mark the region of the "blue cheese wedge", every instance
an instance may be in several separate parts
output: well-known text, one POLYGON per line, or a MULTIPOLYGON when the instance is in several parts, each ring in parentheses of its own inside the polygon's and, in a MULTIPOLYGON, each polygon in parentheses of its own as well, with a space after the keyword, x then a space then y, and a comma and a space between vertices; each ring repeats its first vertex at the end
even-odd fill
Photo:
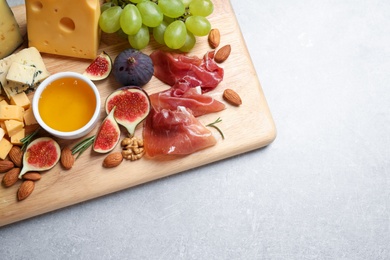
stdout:
POLYGON ((1 60, 0 61, 0 84, 2 88, 9 98, 14 95, 30 89, 33 90, 45 79, 51 74, 47 70, 45 65, 39 52, 35 47, 29 47, 31 48, 26 48, 1 60), (30 67, 36 68, 32 79, 29 79, 31 72, 31 70, 27 68, 30 67), (24 71, 20 71, 19 76, 17 73, 17 68, 24 68, 24 71), (11 66, 16 66, 14 70, 11 66), (7 74, 12 73, 9 75, 7 74))
POLYGON ((6 76, 6 81, 10 81, 24 85, 24 84, 32 86, 34 85, 34 81, 36 72, 36 68, 34 66, 26 65, 21 64, 16 62, 13 62, 10 67, 6 76))

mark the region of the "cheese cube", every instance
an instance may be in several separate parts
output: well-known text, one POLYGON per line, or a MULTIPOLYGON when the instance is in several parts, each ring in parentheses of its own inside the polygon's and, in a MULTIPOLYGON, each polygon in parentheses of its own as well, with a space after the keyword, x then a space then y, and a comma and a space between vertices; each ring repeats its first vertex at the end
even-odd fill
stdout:
POLYGON ((10 67, 6 76, 7 81, 12 81, 16 83, 29 85, 33 87, 36 70, 36 68, 30 65, 24 65, 17 62, 13 62, 10 67))
POLYGON ((13 14, 6 1, 2 0, 0 3, 0 59, 5 57, 13 52, 16 48, 22 44, 23 40, 22 36, 20 32, 18 24, 13 14))
POLYGON ((24 110, 22 107, 14 105, 1 105, 0 108, 0 121, 15 119, 13 120, 23 121, 23 116, 24 110))
POLYGON ((21 130, 10 137, 10 142, 14 145, 22 145, 21 138, 22 140, 25 136, 25 130, 24 128, 22 129, 21 130))
POLYGON ((29 108, 31 104, 30 100, 24 91, 20 93, 15 95, 11 97, 10 104, 12 105, 16 105, 24 108, 25 110, 29 108))
POLYGON ((7 101, 5 100, 1 100, 0 102, 0 106, 4 105, 8 105, 7 101))
POLYGON ((36 124, 38 123, 34 115, 31 106, 29 109, 25 110, 23 117, 24 117, 24 124, 27 125, 31 125, 36 124))
POLYGON ((0 128, 0 140, 2 140, 5 135, 5 130, 2 128, 0 128))
POLYGON ((13 136, 15 134, 21 130, 24 126, 23 122, 22 122, 15 120, 6 120, 4 121, 6 129, 9 137, 13 136))
POLYGON ((3 129, 4 133, 7 134, 7 133, 4 121, 0 121, 0 128, 3 129))
POLYGON ((2 159, 4 160, 7 156, 9 152, 13 146, 13 145, 10 141, 5 138, 2 138, 0 141, 0 159, 2 159))
POLYGON ((44 0, 40 0, 39 10, 37 10, 36 0, 25 0, 26 7, 27 27, 29 42, 29 46, 35 47, 41 52, 80 58, 92 59, 96 58, 100 41, 100 31, 98 23, 100 15, 100 4, 99 0, 90 0, 86 1, 74 0, 62 1, 44 0))

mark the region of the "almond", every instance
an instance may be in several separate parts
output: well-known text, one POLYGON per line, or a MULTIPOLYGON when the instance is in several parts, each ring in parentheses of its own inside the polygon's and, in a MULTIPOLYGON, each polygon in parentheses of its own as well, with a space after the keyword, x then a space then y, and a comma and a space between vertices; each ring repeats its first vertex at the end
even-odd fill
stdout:
POLYGON ((208 40, 210 47, 214 49, 218 47, 220 43, 220 33, 218 29, 212 29, 209 34, 208 36, 208 40))
POLYGON ((72 168, 74 164, 75 160, 74 155, 72 153, 71 149, 67 146, 63 148, 61 154, 61 164, 64 168, 68 170, 72 168))
POLYGON ((122 153, 120 152, 113 152, 106 157, 103 162, 103 167, 108 168, 112 168, 117 166, 122 162, 123 158, 122 153))
POLYGON ((230 89, 225 89, 225 91, 223 93, 223 98, 229 103, 235 106, 238 106, 242 104, 242 101, 240 97, 234 90, 230 89))
POLYGON ((15 166, 13 162, 9 160, 0 160, 0 173, 3 173, 8 171, 13 168, 15 167, 13 166, 15 166))
POLYGON ((214 59, 217 63, 221 63, 225 61, 229 56, 231 52, 231 45, 226 45, 222 47, 216 52, 214 59))
POLYGON ((22 166, 23 156, 23 152, 19 146, 15 146, 15 144, 11 149, 8 155, 9 155, 10 160, 16 165, 14 166, 20 167, 22 166))
POLYGON ((23 179, 26 180, 37 181, 41 179, 41 174, 37 172, 27 172, 29 173, 25 173, 23 176, 23 179))
POLYGON ((13 168, 8 171, 7 171, 3 177, 2 182, 5 187, 10 187, 16 183, 19 179, 18 177, 21 169, 19 168, 13 168))
POLYGON ((23 181, 18 190, 17 195, 18 200, 20 201, 25 199, 33 192, 35 185, 34 181, 28 180, 24 180, 26 181, 23 181))

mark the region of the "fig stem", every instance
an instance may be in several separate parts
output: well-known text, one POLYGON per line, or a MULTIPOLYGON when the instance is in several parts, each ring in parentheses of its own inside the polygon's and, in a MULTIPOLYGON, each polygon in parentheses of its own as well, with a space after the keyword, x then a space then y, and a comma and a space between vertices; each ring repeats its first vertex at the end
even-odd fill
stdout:
POLYGON ((135 57, 130 57, 127 59, 128 63, 129 64, 133 64, 137 61, 133 58, 135 57))

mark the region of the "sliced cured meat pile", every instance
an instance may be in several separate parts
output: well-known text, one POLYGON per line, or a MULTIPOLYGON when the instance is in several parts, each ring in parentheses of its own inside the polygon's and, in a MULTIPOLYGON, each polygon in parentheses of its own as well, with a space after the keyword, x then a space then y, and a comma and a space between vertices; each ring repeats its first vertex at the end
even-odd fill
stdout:
POLYGON ((187 82, 182 82, 178 81, 175 85, 176 86, 164 91, 150 95, 150 100, 153 107, 157 110, 164 109, 175 110, 179 106, 185 107, 191 110, 194 116, 197 117, 206 114, 220 111, 226 108, 225 104, 216 100, 211 96, 199 93, 198 88, 189 87, 187 82))
POLYGON ((200 86, 203 93, 208 92, 216 88, 217 85, 223 80, 224 70, 216 64, 213 58, 215 51, 210 51, 206 53, 202 59, 198 57, 162 51, 163 50, 157 50, 149 54, 154 64, 154 76, 163 82, 171 86, 173 86, 179 82, 187 82, 190 87, 195 87, 200 86))
POLYGON ((199 116, 220 111, 225 109, 225 104, 216 100, 205 93, 215 89, 223 79, 224 71, 214 61, 214 51, 207 52, 203 58, 155 50, 150 56, 154 65, 154 76, 172 87, 170 89, 150 95, 150 100, 153 108, 145 121, 143 135, 145 152, 148 157, 159 157, 169 155, 187 155, 214 145, 216 144, 216 140, 209 129, 208 129, 196 118, 199 116))
POLYGON ((152 157, 167 155, 187 155, 206 148, 215 145, 217 141, 209 129, 206 128, 198 119, 193 116, 191 112, 184 107, 180 107, 176 110, 161 109, 160 111, 152 110, 145 122, 143 134, 144 146, 147 156, 152 157))

